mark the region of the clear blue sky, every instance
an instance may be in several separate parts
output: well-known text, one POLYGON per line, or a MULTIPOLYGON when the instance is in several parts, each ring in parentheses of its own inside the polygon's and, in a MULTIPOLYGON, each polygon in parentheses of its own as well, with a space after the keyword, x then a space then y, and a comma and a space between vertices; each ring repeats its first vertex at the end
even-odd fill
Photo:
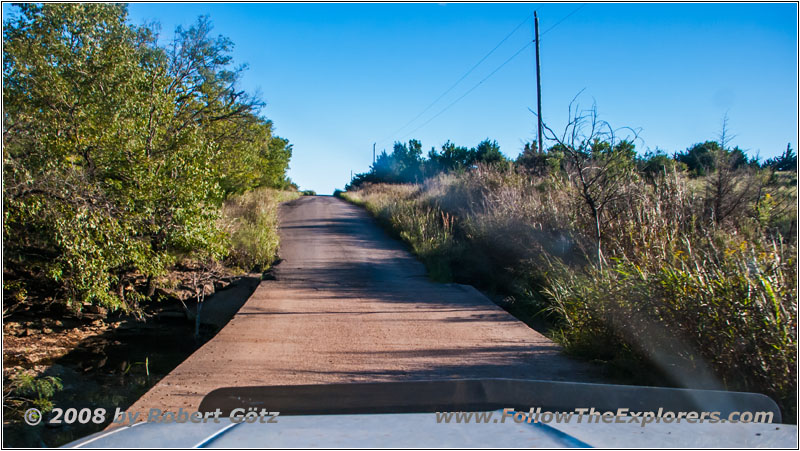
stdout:
MULTIPOLYGON (((131 23, 160 22, 163 36, 169 37, 177 25, 189 25, 200 15, 209 15, 217 31, 235 42, 234 59, 249 66, 242 87, 250 91, 259 90, 267 104, 263 114, 274 121, 278 133, 295 145, 289 176, 303 188, 327 194, 349 182, 350 171, 366 172, 372 160, 372 143, 381 140, 377 148, 390 150, 393 139, 420 138, 425 151, 448 140, 471 147, 486 137, 497 140, 506 156, 515 157, 535 133, 535 118, 527 109, 536 107, 534 55, 532 45, 461 101, 412 135, 405 136, 481 80, 532 38, 532 23, 526 23, 458 86, 417 121, 399 133, 393 133, 417 115, 451 85, 536 8, 543 32, 576 9, 580 4, 155 4, 130 4, 131 23)), ((582 105, 596 101, 601 117, 615 126, 642 127, 640 150, 659 147, 670 153, 717 136, 724 114, 729 115, 729 127, 736 136, 732 143, 766 159, 782 152, 789 141, 796 150, 798 130, 797 5, 785 4, 587 4, 541 38, 544 120, 557 129, 564 126, 569 101, 583 88, 582 105)))

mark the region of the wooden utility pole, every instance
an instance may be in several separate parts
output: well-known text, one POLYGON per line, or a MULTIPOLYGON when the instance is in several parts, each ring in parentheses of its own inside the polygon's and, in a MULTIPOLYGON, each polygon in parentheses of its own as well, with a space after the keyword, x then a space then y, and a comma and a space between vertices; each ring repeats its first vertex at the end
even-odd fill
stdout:
POLYGON ((376 143, 373 143, 373 166, 376 162, 376 152, 375 147, 376 149, 376 143))
POLYGON ((535 41, 536 69, 537 87, 537 108, 538 130, 538 152, 544 152, 543 141, 543 124, 542 117, 541 86, 540 63, 539 27, 538 15, 535 10, 534 15, 535 41))

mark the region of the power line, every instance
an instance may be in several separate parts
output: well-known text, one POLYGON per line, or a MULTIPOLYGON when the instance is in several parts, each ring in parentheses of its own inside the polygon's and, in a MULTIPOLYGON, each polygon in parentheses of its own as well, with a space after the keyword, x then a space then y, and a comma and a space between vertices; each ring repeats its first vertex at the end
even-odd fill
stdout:
POLYGON ((541 34, 539 38, 541 39, 541 36, 543 36, 553 29, 555 28, 567 19, 573 15, 586 6, 586 4, 582 4, 571 12, 542 33, 541 34))
MULTIPOLYGON (((535 42, 535 39, 526 44, 510 57, 488 75, 458 98, 452 102, 424 123, 410 132, 400 138, 401 141, 425 126, 457 103, 473 91, 497 72, 503 67, 516 57, 529 46, 535 42)), ((539 42, 541 42, 541 37, 558 26, 567 19, 576 13, 586 5, 584 4, 575 9, 546 30, 539 36, 539 42)))
POLYGON ((400 141, 419 130, 442 114, 477 88, 497 72, 508 63, 518 56, 523 51, 535 41, 529 41, 509 58, 489 74, 463 94, 427 121, 407 134, 401 137, 400 141))
POLYGON ((449 93, 491 55, 521 27, 533 16, 533 12, 521 22, 492 49, 467 71, 454 83, 440 95, 416 116, 407 123, 385 138, 378 141, 382 143, 395 135, 410 125, 418 119, 444 97, 449 93))

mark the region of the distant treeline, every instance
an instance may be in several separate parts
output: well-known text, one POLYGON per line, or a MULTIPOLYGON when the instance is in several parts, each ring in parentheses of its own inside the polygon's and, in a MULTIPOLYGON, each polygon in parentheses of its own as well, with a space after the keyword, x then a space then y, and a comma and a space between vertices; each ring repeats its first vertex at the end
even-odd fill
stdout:
MULTIPOLYGON (((431 147, 426 159, 423 155, 421 142, 413 139, 406 143, 396 142, 391 153, 381 152, 368 172, 356 175, 347 188, 355 188, 364 183, 415 183, 439 174, 466 169, 482 164, 511 164, 538 175, 564 170, 568 160, 565 156, 565 145, 557 144, 543 151, 539 151, 535 142, 525 144, 522 153, 513 161, 502 154, 496 141, 487 139, 472 148, 457 146, 448 140, 438 151, 431 147)), ((703 176, 714 172, 721 153, 734 170, 744 168, 764 168, 779 171, 797 171, 797 156, 789 144, 781 155, 761 162, 756 158, 749 158, 741 148, 723 148, 718 141, 712 140, 696 144, 671 156, 660 150, 637 156, 634 144, 624 140, 614 145, 614 149, 606 149, 611 145, 606 141, 599 140, 586 146, 587 154, 611 150, 624 153, 642 174, 652 176, 667 170, 687 171, 691 176, 703 176)))
POLYGON ((287 140, 273 135, 273 123, 259 114, 264 103, 237 87, 243 68, 234 66, 230 53, 234 43, 221 36, 213 37, 209 20, 203 17, 187 29, 179 28, 165 46, 159 43, 157 27, 129 25, 125 4, 20 4, 14 18, 5 21, 3 34, 4 292, 18 302, 26 302, 25 280, 51 281, 46 291, 77 309, 86 301, 112 307, 134 308, 143 295, 134 288, 134 278, 150 281, 183 257, 223 258, 230 250, 228 233, 218 224, 224 200, 258 187, 286 188, 292 183, 285 177, 292 149, 287 140))

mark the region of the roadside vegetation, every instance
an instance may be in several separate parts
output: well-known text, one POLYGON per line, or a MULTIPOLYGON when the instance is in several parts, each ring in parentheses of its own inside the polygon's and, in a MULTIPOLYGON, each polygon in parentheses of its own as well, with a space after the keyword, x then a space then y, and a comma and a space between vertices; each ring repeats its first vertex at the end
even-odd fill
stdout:
POLYGON ((223 37, 214 37, 209 19, 203 17, 187 29, 179 28, 168 45, 159 45, 157 27, 128 25, 125 5, 97 4, 20 4, 16 16, 4 23, 4 108, 4 314, 42 299, 29 297, 35 285, 55 294, 50 300, 78 311, 89 305, 134 312, 154 293, 156 280, 181 260, 229 261, 246 269, 269 266, 277 245, 275 230, 275 203, 286 196, 280 192, 293 187, 285 175, 292 149, 287 140, 274 135, 272 122, 260 115, 261 100, 237 88, 244 67, 235 66, 229 54, 234 43, 223 37))
MULTIPOLYGON (((127 322, 150 324, 173 304, 180 304, 189 317, 188 300, 199 302, 247 272, 267 270, 277 257, 277 204, 300 194, 286 175, 293 146, 275 134, 273 123, 261 113, 265 103, 238 87, 244 68, 230 58, 233 43, 213 33, 210 18, 202 17, 188 28, 179 27, 168 39, 160 39, 158 25, 130 25, 125 4, 17 4, 3 24, 3 319, 4 319, 4 405, 9 413, 3 423, 22 421, 19 413, 34 405, 46 412, 60 391, 81 394, 80 379, 96 381, 98 397, 112 375, 119 394, 135 372, 143 380, 127 399, 108 399, 101 405, 126 405, 193 350, 202 334, 198 313, 194 324, 161 324, 159 333, 127 322), (128 346, 131 335, 141 338, 142 348, 132 347, 138 357, 125 356, 121 363, 115 347, 128 346), (81 374, 69 385, 60 380, 63 375, 81 374)), ((41 445, 38 437, 17 443, 41 445)))
POLYGON ((278 207, 281 202, 289 201, 301 195, 295 191, 283 191, 270 188, 262 187, 238 196, 234 196, 224 203, 222 216, 223 230, 227 230, 230 237, 231 247, 228 256, 229 263, 238 267, 263 271, 270 267, 277 256, 279 242, 278 229, 278 207))
POLYGON ((765 393, 778 402, 788 420, 796 413, 797 293, 797 188, 796 155, 790 147, 779 157, 763 162, 748 158, 743 150, 731 146, 725 124, 718 139, 700 143, 672 155, 661 152, 635 153, 636 130, 615 130, 597 118, 596 109, 584 111, 571 107, 571 120, 562 134, 547 128, 548 149, 541 151, 531 142, 514 162, 506 159, 489 139, 470 149, 449 143, 423 157, 420 142, 396 143, 392 154, 382 154, 368 173, 358 175, 340 196, 365 207, 387 228, 406 242, 427 266, 433 279, 472 284, 504 299, 500 304, 529 325, 546 318, 549 335, 574 355, 606 363, 618 379, 630 383, 724 388, 765 393))

